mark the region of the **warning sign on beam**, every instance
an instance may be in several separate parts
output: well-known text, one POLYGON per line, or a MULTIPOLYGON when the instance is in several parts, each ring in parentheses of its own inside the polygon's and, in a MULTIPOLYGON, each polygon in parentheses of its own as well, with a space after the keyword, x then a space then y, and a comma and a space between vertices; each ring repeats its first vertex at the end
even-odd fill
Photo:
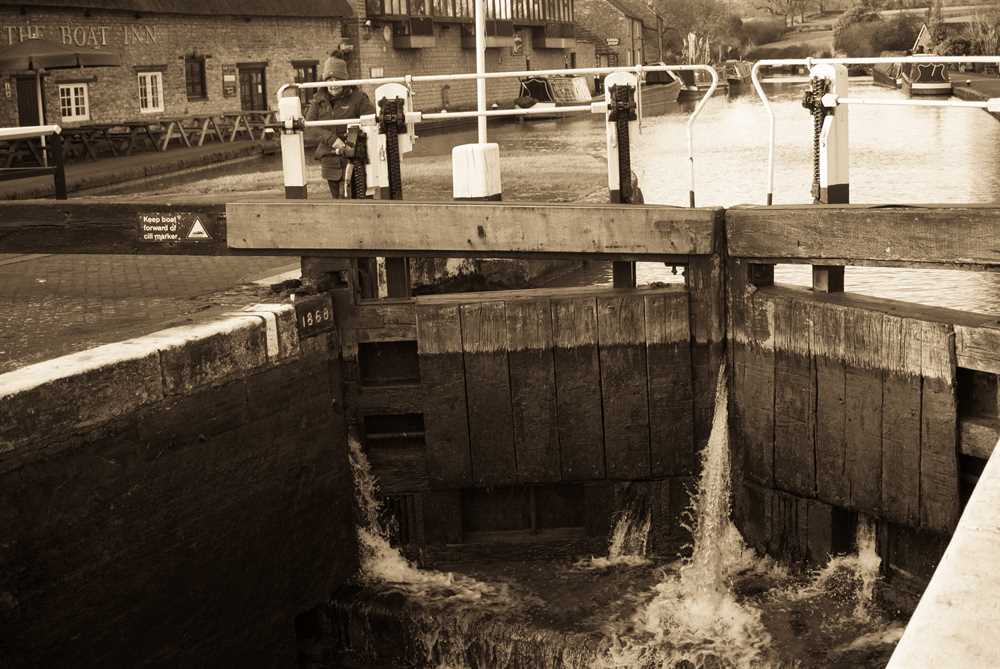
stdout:
POLYGON ((182 243, 189 242, 194 243, 212 240, 212 223, 206 215, 189 212, 142 212, 138 214, 138 225, 139 241, 153 243, 182 243))

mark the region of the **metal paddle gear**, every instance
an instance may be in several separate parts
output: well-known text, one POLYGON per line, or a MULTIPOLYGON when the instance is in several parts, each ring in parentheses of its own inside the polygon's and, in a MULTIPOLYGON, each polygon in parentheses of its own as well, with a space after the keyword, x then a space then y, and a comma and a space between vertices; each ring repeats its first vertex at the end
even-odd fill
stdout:
POLYGON ((810 87, 804 91, 802 105, 813 117, 813 170, 812 195, 814 203, 819 203, 820 197, 820 144, 823 124, 825 117, 833 111, 823 105, 822 98, 829 91, 830 83, 829 79, 813 76, 810 80, 810 87))
POLYGON ((616 127, 619 185, 619 195, 621 203, 631 203, 633 198, 630 159, 629 122, 637 120, 636 107, 634 96, 635 87, 624 85, 614 85, 611 90, 612 105, 609 115, 609 120, 614 122, 616 127))

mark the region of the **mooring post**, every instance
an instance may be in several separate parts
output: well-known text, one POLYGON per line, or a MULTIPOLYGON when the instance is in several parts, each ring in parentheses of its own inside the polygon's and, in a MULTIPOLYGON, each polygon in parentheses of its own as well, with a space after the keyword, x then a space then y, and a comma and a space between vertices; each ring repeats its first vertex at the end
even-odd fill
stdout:
MULTIPOLYGON (((480 77, 476 79, 477 119, 477 143, 455 146, 452 151, 453 171, 453 199, 458 200, 502 200, 502 192, 498 144, 487 142, 486 93, 486 83, 484 78, 480 77)), ((485 0, 475 0, 476 73, 480 75, 485 74, 485 56, 486 52, 485 39, 485 0)))
POLYGON ((54 133, 51 139, 50 150, 52 154, 54 188, 56 200, 67 200, 67 189, 65 173, 65 161, 63 140, 60 133, 54 133))
MULTIPOLYGON (((820 64, 811 68, 810 75, 812 80, 813 114, 817 120, 816 135, 814 139, 814 199, 817 204, 849 204, 849 156, 848 133, 848 106, 836 104, 837 99, 848 95, 848 74, 845 65, 820 64)), ((844 292, 844 267, 833 265, 813 266, 813 290, 819 292, 844 292)))
MULTIPOLYGON (((614 72, 605 78, 606 121, 606 136, 609 194, 611 203, 642 203, 641 193, 633 186, 630 153, 630 138, 633 132, 638 132, 638 109, 637 96, 640 83, 636 74, 629 72, 614 72)), ((636 286, 635 262, 615 261, 613 265, 613 285, 617 288, 631 288, 636 286)))
POLYGON ((278 116, 282 126, 280 139, 285 195, 286 199, 306 199, 307 195, 304 132, 305 127, 300 98, 296 88, 290 86, 279 100, 278 116))

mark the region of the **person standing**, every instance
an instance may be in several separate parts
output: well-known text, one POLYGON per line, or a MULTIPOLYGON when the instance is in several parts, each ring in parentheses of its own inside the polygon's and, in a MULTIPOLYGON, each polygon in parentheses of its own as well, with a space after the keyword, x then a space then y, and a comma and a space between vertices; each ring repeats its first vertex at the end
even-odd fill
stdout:
MULTIPOLYGON (((322 177, 327 180, 333 199, 345 197, 345 178, 346 168, 354 153, 353 138, 346 126, 307 128, 306 141, 317 143, 313 159, 320 161, 322 177)), ((306 121, 326 120, 355 119, 361 116, 375 113, 375 107, 365 93, 355 86, 340 86, 332 83, 328 87, 319 89, 312 99, 305 115, 306 121)), ((344 60, 332 56, 325 61, 322 77, 324 81, 336 82, 349 79, 347 65, 344 60)))

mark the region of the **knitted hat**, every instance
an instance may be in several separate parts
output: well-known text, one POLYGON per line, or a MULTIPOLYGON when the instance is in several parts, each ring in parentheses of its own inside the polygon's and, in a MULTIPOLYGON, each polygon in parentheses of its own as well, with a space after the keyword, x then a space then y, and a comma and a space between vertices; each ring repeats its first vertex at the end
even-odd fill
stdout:
POLYGON ((349 79, 348 71, 346 62, 340 58, 330 57, 325 61, 322 76, 323 80, 328 80, 332 79, 339 80, 344 80, 349 79))

